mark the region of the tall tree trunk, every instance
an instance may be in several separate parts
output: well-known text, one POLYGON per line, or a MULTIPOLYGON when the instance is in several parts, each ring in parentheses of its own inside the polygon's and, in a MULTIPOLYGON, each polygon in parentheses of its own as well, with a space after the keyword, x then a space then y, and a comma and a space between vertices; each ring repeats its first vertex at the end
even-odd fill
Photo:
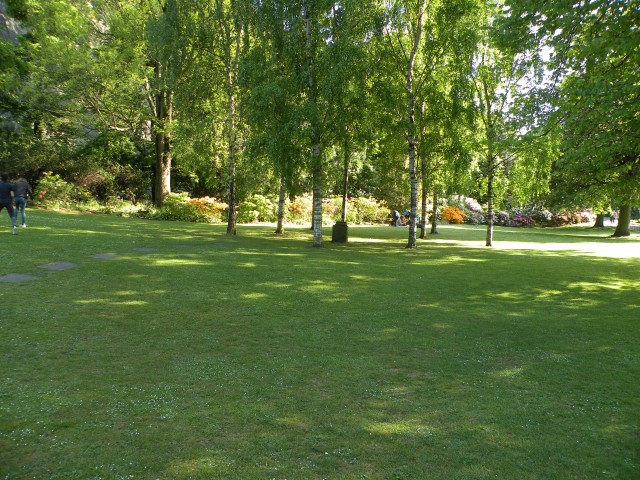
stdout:
POLYGON ((596 217, 596 219, 593 228, 604 228, 604 214, 600 213, 598 213, 596 217))
MULTIPOLYGON (((427 221, 428 179, 426 158, 424 154, 420 154, 419 157, 421 183, 420 181, 421 189, 421 209, 422 215, 420 219, 420 239, 427 239, 427 234, 426 229, 427 221)), ((420 136, 420 142, 425 143, 426 136, 425 123, 423 119, 420 136)), ((421 118, 424 119, 425 113, 425 102, 421 101, 421 118)), ((422 148, 422 152, 424 152, 425 148, 422 148)))
POLYGON ((285 176, 281 175, 280 181, 279 194, 278 206, 277 217, 277 225, 275 233, 278 234, 284 234, 284 211, 286 196, 286 183, 285 176))
POLYGON ((427 213, 428 203, 428 196, 427 175, 426 162, 424 158, 422 158, 420 164, 421 162, 421 209, 422 215, 420 221, 420 227, 421 231, 420 238, 425 240, 427 237, 426 229, 428 212, 427 213))
POLYGON ((344 137, 343 152, 343 171, 342 200, 342 204, 341 221, 346 223, 347 213, 347 205, 348 183, 349 164, 350 154, 349 148, 348 129, 349 128, 345 127, 344 137))
MULTIPOLYGON (((166 131, 168 126, 171 121, 172 111, 172 95, 164 90, 162 90, 155 95, 155 117, 154 121, 155 137, 155 172, 154 205, 161 208, 165 198, 171 191, 170 181, 171 175, 171 162, 170 141, 166 131)), ((157 61, 154 68, 156 77, 160 78, 160 65, 157 61)))
POLYGON ((631 209, 631 205, 622 205, 619 210, 618 223, 615 231, 612 237, 621 237, 630 236, 631 209))
MULTIPOLYGON (((226 85, 228 109, 227 115, 228 167, 228 212, 227 235, 236 235, 237 231, 236 166, 238 159, 238 133, 236 99, 236 90, 244 29, 241 24, 236 24, 232 27, 225 22, 224 28, 227 41, 225 47, 225 53, 226 85)), ((217 7, 222 11, 222 4, 217 7)))
POLYGON ((322 161, 320 154, 319 140, 315 139, 312 150, 312 160, 313 168, 312 173, 313 181, 313 215, 312 219, 313 223, 313 247, 322 247, 323 245, 322 217, 323 209, 323 195, 322 184, 323 180, 322 161))
POLYGON ((237 231, 237 226, 236 221, 237 217, 236 212, 236 153, 235 108, 235 101, 233 91, 233 83, 230 74, 228 80, 229 84, 228 101, 228 121, 227 119, 228 136, 228 212, 227 235, 236 235, 237 231))
POLYGON ((487 182, 487 195, 488 199, 487 216, 486 246, 492 246, 493 236, 493 183, 494 179, 493 168, 493 155, 489 154, 489 170, 487 182))
POLYGON ((491 247, 493 242, 493 231, 494 227, 493 216, 493 199, 495 168, 495 164, 496 160, 494 152, 494 143, 495 135, 492 111, 492 102, 486 77, 483 81, 484 96, 486 104, 485 120, 485 131, 487 143, 487 197, 488 201, 487 212, 487 217, 486 246, 491 247))
POLYGON ((323 181, 323 175, 320 140, 320 128, 317 116, 317 95, 315 83, 314 68, 314 59, 315 55, 312 35, 310 7, 306 6, 304 10, 308 74, 309 100, 314 110, 312 114, 311 123, 312 161, 313 207, 312 213, 313 247, 323 247, 322 219, 323 181))
POLYGON ((415 124, 414 118, 415 114, 415 96, 413 78, 416 58, 420 48, 423 24, 424 2, 420 2, 418 14, 417 12, 415 35, 411 51, 408 59, 406 79, 407 103, 407 133, 409 164, 409 169, 411 185, 411 198, 410 215, 409 236, 407 248, 416 248, 416 221, 417 199, 418 194, 417 190, 416 157, 415 124))
POLYGON ((431 223, 431 234, 438 234, 437 227, 438 204, 438 195, 437 191, 434 190, 433 199, 433 205, 431 223))

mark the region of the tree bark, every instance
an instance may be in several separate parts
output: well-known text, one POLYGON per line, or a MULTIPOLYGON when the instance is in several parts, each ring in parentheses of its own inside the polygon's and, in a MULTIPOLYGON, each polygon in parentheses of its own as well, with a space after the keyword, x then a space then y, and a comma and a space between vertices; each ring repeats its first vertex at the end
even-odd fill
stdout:
POLYGON ((593 227, 594 228, 604 228, 604 214, 600 213, 598 213, 596 217, 595 223, 593 227))
POLYGON ((421 209, 422 215, 420 221, 420 228, 421 232, 420 237, 422 239, 427 239, 427 234, 426 229, 428 212, 427 211, 428 198, 427 179, 426 163, 424 158, 421 158, 421 209))
MULTIPOLYGON (((323 175, 320 140, 320 128, 318 124, 317 112, 313 111, 311 120, 312 166, 313 202, 312 220, 313 236, 313 247, 323 247, 322 217, 323 183, 323 175)), ((314 72, 314 52, 311 23, 311 13, 309 7, 305 6, 304 12, 307 56, 309 100, 313 107, 317 109, 317 97, 314 72)))
POLYGON ((487 216, 486 246, 492 246, 493 236, 493 183, 494 179, 493 172, 493 157, 490 153, 489 158, 489 171, 487 185, 487 195, 488 199, 487 216))
POLYGON ((416 157, 415 124, 414 118, 415 114, 415 96, 413 80, 415 64, 416 58, 420 48, 423 24, 424 2, 421 2, 417 13, 415 34, 411 51, 408 58, 406 80, 407 104, 407 133, 409 164, 409 169, 411 185, 411 199, 410 214, 409 237, 406 248, 416 248, 416 232, 417 190, 416 157))
POLYGON ((631 205, 622 205, 619 210, 618 223, 615 231, 612 237, 623 237, 630 236, 631 209, 631 205))
POLYGON ((348 128, 345 126, 343 152, 344 157, 343 160, 343 171, 342 200, 342 204, 341 221, 346 223, 347 211, 348 182, 349 165, 349 161, 350 155, 349 149, 348 128))
POLYGON ((235 102, 233 90, 233 79, 229 70, 228 79, 228 118, 227 122, 228 134, 228 212, 227 235, 236 235, 237 231, 236 198, 236 153, 235 108, 235 102))
POLYGON ((434 190, 433 199, 432 219, 431 224, 431 234, 438 234, 437 227, 438 204, 438 193, 434 190))
POLYGON ((279 196, 277 218, 277 225, 275 233, 278 234, 284 234, 284 210, 286 195, 286 184, 285 177, 286 176, 282 175, 280 181, 279 196))
MULTIPOLYGON (((172 96, 163 89, 155 95, 155 116, 154 120, 155 138, 155 172, 154 205, 158 208, 162 206, 165 198, 171 191, 170 181, 171 175, 171 163, 170 140, 168 136, 165 132, 171 120, 172 114, 172 96)), ((160 78, 161 75, 159 62, 155 62, 154 69, 156 78, 160 78)))

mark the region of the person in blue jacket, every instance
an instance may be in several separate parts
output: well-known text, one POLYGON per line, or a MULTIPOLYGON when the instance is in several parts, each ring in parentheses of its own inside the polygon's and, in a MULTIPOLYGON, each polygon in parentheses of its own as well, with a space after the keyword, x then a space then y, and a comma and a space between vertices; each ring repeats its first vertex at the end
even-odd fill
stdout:
POLYGON ((8 213, 11 220, 12 228, 14 236, 17 232, 16 225, 16 220, 14 214, 13 202, 14 190, 14 184, 8 182, 8 175, 5 173, 0 173, 0 213, 3 208, 6 208, 8 213))
POLYGON ((400 211, 394 210, 392 212, 392 219, 391 226, 400 226, 401 216, 399 212, 400 211))

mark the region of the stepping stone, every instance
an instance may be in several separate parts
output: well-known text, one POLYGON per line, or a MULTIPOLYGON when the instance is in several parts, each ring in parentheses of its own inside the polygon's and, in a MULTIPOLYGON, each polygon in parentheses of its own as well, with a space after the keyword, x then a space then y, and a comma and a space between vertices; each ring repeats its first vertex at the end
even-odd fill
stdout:
POLYGON ((143 248, 135 248, 133 249, 134 251, 148 253, 157 251, 157 249, 151 248, 141 247, 143 248))
POLYGON ((97 254, 92 256, 92 258, 103 259, 109 259, 114 258, 119 256, 118 254, 110 253, 106 253, 102 254, 97 254))
POLYGON ((30 275, 20 274, 8 274, 0 277, 0 282, 11 283, 16 283, 25 282, 37 279, 38 277, 30 275))
POLYGON ((72 268, 77 266, 77 264, 69 262, 55 262, 43 265, 39 267, 51 270, 64 270, 72 268))

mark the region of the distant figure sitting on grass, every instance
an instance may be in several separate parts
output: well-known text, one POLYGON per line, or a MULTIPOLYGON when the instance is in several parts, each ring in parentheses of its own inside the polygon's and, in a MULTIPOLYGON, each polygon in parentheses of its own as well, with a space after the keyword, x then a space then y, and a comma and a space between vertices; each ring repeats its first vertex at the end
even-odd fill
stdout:
POLYGON ((404 222, 402 216, 399 211, 395 210, 394 209, 391 213, 391 226, 394 227, 400 227, 404 226, 404 222))
POLYGON ((27 202, 27 196, 32 199, 33 195, 31 187, 27 181, 27 180, 21 177, 16 182, 14 185, 15 223, 17 223, 17 218, 19 213, 21 213, 21 225, 24 229, 26 226, 26 215, 25 210, 27 202))
POLYGON ((6 208, 10 218, 14 236, 17 232, 16 225, 16 220, 14 214, 13 201, 14 189, 14 185, 8 182, 8 175, 5 173, 0 173, 0 213, 4 207, 6 208))

